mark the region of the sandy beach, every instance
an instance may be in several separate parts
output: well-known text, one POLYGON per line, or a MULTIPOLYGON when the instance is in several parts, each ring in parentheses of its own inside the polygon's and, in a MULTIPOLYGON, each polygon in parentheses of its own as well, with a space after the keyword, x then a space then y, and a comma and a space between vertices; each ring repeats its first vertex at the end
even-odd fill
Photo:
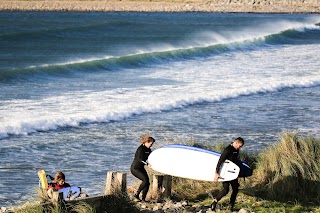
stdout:
POLYGON ((114 1, 97 0, 93 1, 59 0, 26 0, 22 1, 0 0, 0 10, 5 11, 87 11, 93 11, 116 12, 122 11, 131 12, 212 12, 235 13, 320 13, 320 0, 285 0, 281 1, 277 0, 216 0, 202 1, 198 0, 186 1, 181 0, 165 1, 166 0, 158 1, 130 1, 126 0, 114 1))

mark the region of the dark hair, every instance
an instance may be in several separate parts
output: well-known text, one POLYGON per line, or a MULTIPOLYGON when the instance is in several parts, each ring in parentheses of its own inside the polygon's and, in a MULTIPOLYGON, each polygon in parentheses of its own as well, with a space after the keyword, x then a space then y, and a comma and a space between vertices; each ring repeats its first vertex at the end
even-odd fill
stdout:
POLYGON ((156 140, 152 137, 148 137, 148 142, 150 142, 154 143, 155 141, 156 140))
POLYGON ((55 175, 54 182, 59 182, 60 180, 64 180, 65 182, 65 177, 64 173, 60 172, 57 172, 55 175))
POLYGON ((242 143, 243 145, 244 143, 244 139, 241 137, 239 137, 234 140, 237 141, 238 141, 242 143))
POLYGON ((150 142, 154 143, 155 141, 155 139, 154 138, 149 136, 150 135, 142 135, 140 138, 141 145, 142 144, 146 144, 144 143, 150 142))

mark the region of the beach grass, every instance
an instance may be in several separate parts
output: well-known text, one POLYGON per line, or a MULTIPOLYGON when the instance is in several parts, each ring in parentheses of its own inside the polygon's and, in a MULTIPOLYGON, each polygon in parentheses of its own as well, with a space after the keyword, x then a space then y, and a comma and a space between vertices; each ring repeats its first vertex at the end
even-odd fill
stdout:
POLYGON ((265 198, 274 199, 281 201, 295 201, 299 203, 312 204, 320 205, 320 140, 312 137, 299 137, 294 133, 283 133, 280 139, 280 142, 271 146, 259 154, 259 158, 256 165, 256 173, 255 171, 256 184, 255 188, 259 189, 263 193, 265 198))
MULTIPOLYGON (((13 208, 11 212, 18 213, 67 213, 71 212, 76 213, 95 213, 97 212, 90 204, 80 201, 75 204, 71 204, 69 203, 61 205, 56 205, 49 203, 46 204, 42 203, 27 203, 22 206, 13 208)), ((103 212, 126 213, 133 213, 140 212, 138 208, 134 204, 129 197, 127 193, 122 193, 118 192, 108 196, 105 203, 103 204, 104 208, 103 212)))

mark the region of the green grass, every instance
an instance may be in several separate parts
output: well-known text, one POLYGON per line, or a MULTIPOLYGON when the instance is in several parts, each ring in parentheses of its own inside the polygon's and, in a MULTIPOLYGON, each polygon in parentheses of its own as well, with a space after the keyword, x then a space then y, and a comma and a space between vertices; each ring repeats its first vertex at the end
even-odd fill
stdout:
POLYGON ((109 197, 111 198, 107 200, 105 212, 118 213, 136 213, 141 212, 136 207, 132 200, 131 201, 127 193, 123 193, 120 192, 116 193, 115 193, 109 197))
POLYGON ((269 199, 283 201, 294 201, 299 203, 320 205, 320 140, 311 137, 299 138, 295 133, 284 133, 281 137, 279 142, 260 153, 256 166, 256 170, 255 174, 256 182, 255 188, 260 191, 264 198, 269 199))
MULTIPOLYGON (((73 205, 68 203, 67 204, 63 204, 59 206, 50 204, 46 205, 35 203, 29 203, 21 207, 17 207, 13 209, 13 213, 71 213, 69 212, 76 213, 96 213, 96 211, 93 207, 88 204, 81 201, 73 205)), ((103 212, 120 213, 138 213, 139 211, 134 204, 130 199, 128 195, 124 193, 116 193, 118 194, 109 195, 103 204, 104 208, 103 212)))

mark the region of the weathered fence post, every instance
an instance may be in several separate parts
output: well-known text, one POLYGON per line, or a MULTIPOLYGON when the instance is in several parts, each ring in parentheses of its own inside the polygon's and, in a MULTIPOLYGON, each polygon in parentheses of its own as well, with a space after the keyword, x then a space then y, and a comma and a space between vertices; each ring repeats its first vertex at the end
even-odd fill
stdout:
POLYGON ((169 198, 170 200, 171 195, 172 181, 172 177, 168 175, 154 175, 153 178, 153 191, 156 192, 157 192, 158 197, 162 199, 167 198, 169 198))
POLYGON ((55 206, 56 209, 57 207, 57 211, 61 211, 63 210, 65 206, 63 205, 64 203, 63 192, 55 191, 53 191, 51 200, 53 205, 55 206))
POLYGON ((116 192, 126 192, 127 184, 126 177, 126 173, 122 172, 112 171, 108 171, 107 174, 106 183, 105 194, 110 195, 108 194, 112 194, 116 192))
POLYGON ((63 192, 55 191, 53 191, 52 198, 52 202, 56 204, 57 203, 61 203, 63 200, 63 192))

